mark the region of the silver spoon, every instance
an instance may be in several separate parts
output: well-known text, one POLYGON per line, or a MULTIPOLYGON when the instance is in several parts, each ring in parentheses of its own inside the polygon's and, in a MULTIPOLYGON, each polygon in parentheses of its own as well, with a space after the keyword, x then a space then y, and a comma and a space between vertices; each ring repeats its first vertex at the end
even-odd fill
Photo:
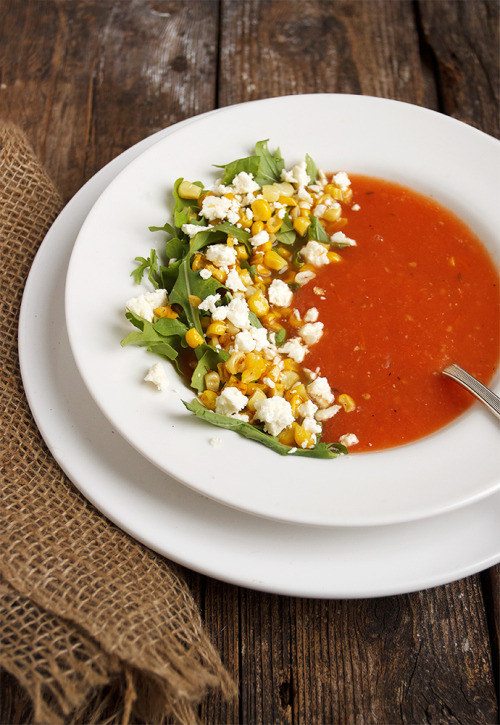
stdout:
POLYGON ((444 375, 451 378, 460 384, 478 399, 487 406, 490 411, 500 419, 500 397, 455 363, 451 363, 442 371, 444 375))

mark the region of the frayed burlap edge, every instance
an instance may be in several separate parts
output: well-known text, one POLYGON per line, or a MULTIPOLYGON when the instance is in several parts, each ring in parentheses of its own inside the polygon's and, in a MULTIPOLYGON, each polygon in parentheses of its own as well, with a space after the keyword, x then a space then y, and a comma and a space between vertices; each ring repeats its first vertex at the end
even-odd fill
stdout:
POLYGON ((78 493, 54 461, 34 423, 22 388, 17 357, 17 327, 22 291, 33 257, 63 203, 21 131, 13 125, 0 122, 0 246, 2 254, 1 277, 1 419, 4 442, 2 453, 2 522, 0 534, 3 556, 0 565, 1 622, 0 662, 24 687, 32 700, 35 720, 46 723, 79 722, 161 722, 166 716, 180 723, 197 722, 196 709, 209 690, 220 690, 226 698, 235 694, 235 687, 204 631, 198 611, 183 579, 181 569, 145 548, 109 522, 78 493))

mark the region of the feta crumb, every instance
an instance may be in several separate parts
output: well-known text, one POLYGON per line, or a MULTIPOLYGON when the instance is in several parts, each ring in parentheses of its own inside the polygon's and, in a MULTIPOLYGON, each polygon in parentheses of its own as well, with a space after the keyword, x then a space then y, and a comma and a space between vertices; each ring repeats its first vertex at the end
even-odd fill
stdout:
POLYGON ((328 381, 325 377, 318 377, 306 387, 309 395, 319 408, 326 408, 334 402, 334 396, 330 388, 328 381))
POLYGON ((221 298, 220 294, 217 293, 212 295, 208 295, 199 305, 197 310, 210 312, 213 315, 219 308, 216 307, 216 304, 221 298))
POLYGON ((316 267, 320 267, 329 264, 329 260, 327 254, 327 250, 325 246, 314 240, 310 240, 301 251, 301 255, 305 259, 307 263, 311 264, 316 267))
POLYGON ((229 199, 223 196, 221 197, 210 195, 203 199, 201 210, 201 215, 205 218, 210 221, 227 219, 231 223, 236 223, 239 219, 239 211, 240 205, 236 199, 229 199))
POLYGON ((341 171, 333 175, 333 181, 335 185, 339 187, 343 190, 345 190, 352 184, 348 176, 345 172, 341 171))
POLYGON ((241 291, 245 291, 246 288, 241 279, 237 271, 235 270, 231 270, 228 275, 225 283, 228 288, 233 292, 241 291))
POLYGON ((340 436, 339 441, 342 444, 347 447, 349 447, 355 445, 360 442, 356 435, 351 433, 352 434, 347 434, 340 436))
POLYGON ((277 436, 283 430, 289 426, 295 421, 290 403, 280 396, 275 396, 261 401, 257 401, 255 405, 256 417, 264 423, 264 430, 273 436, 277 436))
POLYGON ((233 298, 227 306, 226 309, 227 313, 226 315, 228 320, 239 329, 248 329, 251 325, 249 317, 249 309, 246 300, 239 298, 233 298))
POLYGON ((325 299, 326 291, 322 288, 318 286, 315 286, 313 289, 314 295, 315 293, 318 297, 319 295, 321 299, 325 299))
POLYGON ((290 454, 292 454, 296 452, 297 451, 297 447, 291 447, 288 451, 287 453, 290 454))
POLYGON ((295 337, 291 339, 286 342, 281 346, 280 351, 298 363, 302 363, 308 351, 307 347, 301 343, 300 339, 295 337))
POLYGON ((181 228, 183 232, 191 238, 193 238, 197 233, 211 229, 213 227, 193 224, 184 224, 181 228))
POLYGON ((242 171, 234 177, 231 185, 233 189, 234 193, 243 194, 249 193, 257 191, 260 187, 254 180, 252 174, 242 171))
POLYGON ((244 330, 237 333, 235 337, 234 346, 234 350, 240 352, 250 352, 255 351, 256 343, 250 331, 248 330, 244 330))
POLYGON ((275 382, 270 378, 266 376, 262 380, 262 382, 270 388, 273 389, 275 388, 275 382))
POLYGON ((318 309, 314 307, 307 310, 303 318, 305 322, 315 322, 318 320, 319 314, 318 309))
POLYGON ((144 381, 149 382, 156 386, 159 391, 163 391, 167 389, 169 385, 169 382, 165 370, 164 366, 160 363, 154 363, 151 367, 144 378, 144 381))
POLYGON ((302 425, 304 429, 316 435, 321 433, 322 429, 321 425, 312 417, 308 417, 303 420, 302 425))
POLYGON ((356 203, 352 205, 351 209, 355 211, 361 210, 359 209, 361 208, 360 205, 358 203, 356 203))
POLYGON ((222 415, 230 416, 241 411, 246 405, 248 401, 248 397, 243 394, 238 388, 232 386, 223 388, 216 400, 215 412, 222 415))
POLYGON ((154 310, 158 307, 165 306, 168 302, 167 290, 161 289, 156 290, 156 291, 133 298, 126 302, 126 308, 134 314, 150 322, 152 322, 154 318, 154 310))
POLYGON ((237 259, 237 253, 235 247, 230 247, 225 244, 211 244, 206 249, 205 254, 208 260, 218 267, 231 266, 235 264, 237 259))
POLYGON ((311 401, 312 400, 307 400, 298 406, 298 414, 304 418, 310 418, 314 416, 318 410, 318 406, 311 401))
POLYGON ((255 235, 251 237, 249 241, 253 247, 262 246, 260 245, 264 244, 269 241, 269 234, 266 230, 262 230, 255 235))
POLYGON ((342 406, 339 405, 334 405, 327 408, 321 409, 316 411, 315 416, 316 420, 322 422, 331 418, 338 413, 342 406))
POLYGON ((221 445, 222 441, 220 438, 216 437, 213 437, 209 439, 209 443, 212 447, 216 447, 220 445, 221 445))
POLYGON ((301 272, 298 272, 295 277, 295 282, 301 286, 303 286, 313 279, 315 278, 316 274, 311 271, 305 271, 301 272))
POLYGON ((313 345, 319 341, 323 334, 323 328, 324 326, 322 322, 316 322, 312 323, 307 323, 299 329, 299 335, 304 341, 307 345, 313 345))
POLYGON ((317 204, 314 210, 314 213, 317 218, 321 218, 324 214, 327 208, 328 207, 324 204, 317 204))
POLYGON ((212 272, 209 270, 205 268, 202 268, 200 271, 200 275, 204 280, 208 279, 212 276, 212 272))
POLYGON ((288 307, 291 303, 293 298, 293 294, 288 284, 279 279, 274 279, 268 290, 268 297, 271 304, 280 307, 288 307))
POLYGON ((340 244, 346 246, 356 246, 356 241, 346 236, 342 231, 338 231, 331 235, 330 239, 334 243, 340 244))
POLYGON ((310 178, 306 170, 306 161, 302 161, 293 167, 292 171, 292 175, 296 184, 299 188, 307 186, 310 182, 310 178))

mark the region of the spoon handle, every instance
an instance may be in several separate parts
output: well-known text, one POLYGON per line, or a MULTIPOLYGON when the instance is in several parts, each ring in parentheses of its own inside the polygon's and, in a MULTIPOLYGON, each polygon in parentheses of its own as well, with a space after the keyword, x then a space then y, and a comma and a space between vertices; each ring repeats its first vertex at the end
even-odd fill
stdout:
POLYGON ((454 363, 448 366, 443 370, 443 374, 453 379, 460 384, 488 407, 493 414, 500 419, 500 397, 487 387, 485 386, 458 365, 454 363))

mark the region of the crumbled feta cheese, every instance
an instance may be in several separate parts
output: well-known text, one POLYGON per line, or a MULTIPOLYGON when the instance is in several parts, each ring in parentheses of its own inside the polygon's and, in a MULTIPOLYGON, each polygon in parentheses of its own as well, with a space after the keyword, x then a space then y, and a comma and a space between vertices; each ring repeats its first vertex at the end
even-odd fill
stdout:
POLYGON ((216 304, 221 298, 220 294, 217 293, 212 295, 208 295, 199 305, 197 310, 210 312, 213 315, 219 308, 216 307, 216 304))
POLYGON ((156 291, 133 298, 126 302, 126 308, 134 314, 152 323, 154 316, 154 310, 159 307, 165 306, 168 302, 167 290, 161 289, 156 290, 156 291))
POLYGON ((293 294, 288 284, 279 279, 274 279, 268 290, 268 297, 271 304, 281 307, 288 307, 291 303, 293 298, 293 294))
POLYGON ((360 442, 359 441, 359 440, 355 434, 347 434, 340 436, 339 441, 342 444, 347 447, 349 447, 355 445, 360 442))
POLYGON ((325 297, 326 293, 324 289, 318 286, 315 286, 313 289, 314 295, 315 293, 318 297, 319 295, 321 299, 325 299, 325 297))
POLYGON ((186 234, 191 238, 195 236, 197 233, 211 229, 213 227, 193 224, 183 224, 182 227, 182 231, 186 234))
POLYGON ((250 238, 250 242, 253 247, 257 247, 262 245, 269 241, 269 234, 266 230, 262 230, 255 235, 250 238))
POLYGON ((345 190, 351 185, 351 181, 346 173, 342 171, 340 171, 333 176, 333 181, 335 185, 339 187, 343 190, 345 190))
POLYGON ((276 216, 281 219, 285 219, 284 218, 286 214, 286 208, 282 207, 284 208, 279 208, 277 212, 276 211, 276 216))
POLYGON ((209 270, 205 268, 202 268, 200 271, 200 275, 204 280, 208 279, 212 276, 212 272, 209 270))
POLYGON ((297 193, 297 197, 302 201, 312 204, 313 200, 313 198, 310 194, 305 188, 300 188, 297 193))
POLYGON ((360 205, 358 203, 356 203, 352 205, 351 209, 355 211, 361 210, 359 209, 361 208, 360 205))
POLYGON ((298 406, 298 414, 304 418, 310 418, 314 416, 318 410, 318 407, 311 400, 307 400, 298 406))
POLYGON ((222 441, 220 438, 216 437, 211 437, 209 440, 209 444, 213 447, 217 447, 217 446, 221 445, 222 441))
POLYGON ((309 417, 304 419, 302 423, 303 428, 308 431, 314 434, 320 434, 322 430, 321 426, 313 417, 309 417))
POLYGON ((205 254, 208 260, 218 267, 231 266, 235 264, 237 259, 237 253, 235 247, 230 247, 225 244, 211 244, 206 249, 205 254))
POLYGON ((226 309, 227 313, 226 315, 228 320, 236 327, 240 329, 248 329, 251 325, 249 317, 249 309, 246 300, 238 298, 233 298, 227 306, 226 309))
POLYGON ((330 239, 334 243, 340 244, 346 246, 356 246, 356 241, 346 236, 342 231, 338 231, 331 235, 330 239))
POLYGON ((327 208, 328 207, 324 204, 317 204, 314 210, 314 214, 317 218, 321 218, 325 212, 327 208))
POLYGON ((304 341, 307 345, 313 345, 319 341, 323 334, 323 328, 324 326, 322 322, 316 322, 312 323, 307 323, 299 329, 299 335, 304 341))
POLYGON ((275 396, 261 401, 257 401, 255 405, 256 417, 264 423, 264 430, 273 436, 277 436, 283 430, 289 426, 294 422, 294 418, 291 406, 289 402, 280 396, 275 396))
POLYGON ((215 412, 223 415, 230 416, 241 411, 246 405, 248 401, 248 397, 243 394, 238 388, 232 386, 223 388, 216 400, 215 412))
POLYGON ((144 381, 149 382, 156 386, 159 391, 163 391, 167 389, 169 385, 169 382, 165 370, 164 366, 160 363, 155 363, 149 370, 144 378, 144 381))
POLYGON ((254 180, 252 174, 242 171, 234 177, 232 183, 232 187, 235 193, 240 194, 244 194, 257 191, 260 187, 254 180))
POLYGON ((296 184, 299 188, 307 186, 310 182, 310 178, 306 170, 306 161, 302 161, 293 167, 292 171, 292 175, 296 184))
POLYGON ((307 270, 302 272, 298 272, 295 277, 295 282, 301 286, 303 286, 313 279, 315 278, 316 274, 311 271, 307 270))
POLYGON ((301 256, 305 259, 307 263, 311 264, 316 267, 320 267, 329 264, 329 260, 327 254, 327 250, 325 246, 314 240, 310 240, 301 251, 301 256))
POLYGON ((314 307, 309 309, 308 309, 304 315, 304 318, 303 318, 305 322, 315 322, 318 320, 319 314, 318 309, 314 307))
POLYGON ((250 331, 248 330, 244 330, 237 333, 235 337, 234 344, 234 350, 240 352, 250 352, 255 351, 256 343, 250 331))
POLYGON ((272 389, 275 388, 275 381, 274 381, 270 378, 266 376, 262 380, 263 383, 272 389))
POLYGON ((334 401, 334 396, 330 388, 328 381, 325 377, 318 377, 307 386, 307 392, 314 402, 321 408, 325 408, 331 405, 334 401))
POLYGON ((307 347, 301 343, 300 338, 292 338, 286 342, 281 346, 280 351, 298 363, 302 363, 308 351, 307 347))
POLYGON ((297 447, 291 447, 288 451, 287 453, 290 454, 292 454, 296 452, 297 451, 297 447))
POLYGON ((231 270, 228 275, 225 284, 232 292, 243 291, 247 290, 241 279, 237 271, 235 270, 231 270))
POLYGON ((231 223, 235 224, 239 219, 239 202, 235 199, 230 199, 224 196, 220 197, 212 195, 208 195, 203 200, 201 210, 201 215, 210 221, 227 219, 231 223))
POLYGON ((315 416, 316 420, 322 422, 331 418, 338 413, 338 412, 342 407, 338 405, 334 405, 327 408, 321 409, 316 411, 315 416))
POLYGON ((270 349, 274 354, 275 347, 268 339, 268 332, 265 327, 257 328, 250 325, 249 331, 255 343, 255 351, 262 351, 265 349, 270 349))

